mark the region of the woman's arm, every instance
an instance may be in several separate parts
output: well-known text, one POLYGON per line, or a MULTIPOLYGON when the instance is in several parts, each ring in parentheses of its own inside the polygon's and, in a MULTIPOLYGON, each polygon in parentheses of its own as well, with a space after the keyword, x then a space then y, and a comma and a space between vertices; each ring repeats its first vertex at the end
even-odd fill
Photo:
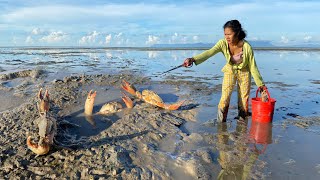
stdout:
POLYGON ((211 49, 210 49, 203 52, 202 53, 195 56, 192 58, 196 61, 193 62, 197 65, 200 64, 205 61, 209 58, 222 51, 222 48, 223 40, 218 41, 211 49))
POLYGON ((265 85, 263 81, 262 76, 261 76, 257 66, 256 63, 253 51, 251 47, 249 48, 248 49, 248 55, 249 61, 248 65, 253 78, 255 82, 258 87, 263 86, 265 85))

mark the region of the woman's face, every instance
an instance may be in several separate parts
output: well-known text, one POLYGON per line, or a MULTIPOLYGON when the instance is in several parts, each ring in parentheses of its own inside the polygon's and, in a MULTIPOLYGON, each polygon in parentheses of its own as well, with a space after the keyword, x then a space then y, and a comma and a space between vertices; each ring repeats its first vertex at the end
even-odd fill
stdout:
POLYGON ((226 41, 227 39, 228 44, 235 43, 236 41, 235 33, 234 32, 231 28, 228 27, 224 29, 224 34, 226 41))

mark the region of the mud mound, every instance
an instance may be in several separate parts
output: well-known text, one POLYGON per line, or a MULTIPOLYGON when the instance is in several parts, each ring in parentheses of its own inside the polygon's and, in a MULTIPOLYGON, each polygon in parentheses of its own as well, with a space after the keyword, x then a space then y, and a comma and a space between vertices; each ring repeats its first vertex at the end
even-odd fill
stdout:
POLYGON ((34 69, 36 70, 26 70, 15 72, 5 74, 1 74, 0 76, 0 80, 10 80, 22 77, 26 77, 37 78, 45 73, 43 72, 45 71, 38 69, 34 69))

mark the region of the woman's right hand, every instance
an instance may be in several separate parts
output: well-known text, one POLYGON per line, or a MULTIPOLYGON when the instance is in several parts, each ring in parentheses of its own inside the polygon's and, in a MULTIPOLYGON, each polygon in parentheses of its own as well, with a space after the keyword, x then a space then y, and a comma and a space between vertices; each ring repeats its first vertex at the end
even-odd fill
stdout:
POLYGON ((259 87, 261 95, 261 101, 264 102, 268 102, 268 100, 267 87, 264 85, 259 87))
POLYGON ((186 58, 184 61, 183 65, 185 66, 183 67, 191 67, 195 61, 194 58, 186 58))

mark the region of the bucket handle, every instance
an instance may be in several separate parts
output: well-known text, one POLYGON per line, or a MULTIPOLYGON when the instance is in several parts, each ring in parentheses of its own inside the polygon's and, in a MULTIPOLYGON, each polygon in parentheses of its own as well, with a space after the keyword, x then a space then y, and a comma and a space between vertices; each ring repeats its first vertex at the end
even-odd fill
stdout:
POLYGON ((271 97, 269 92, 267 88, 268 87, 260 88, 262 87, 258 87, 258 89, 256 91, 256 99, 258 96, 258 91, 259 93, 261 89, 265 90, 268 96, 268 101, 270 101, 271 97))

